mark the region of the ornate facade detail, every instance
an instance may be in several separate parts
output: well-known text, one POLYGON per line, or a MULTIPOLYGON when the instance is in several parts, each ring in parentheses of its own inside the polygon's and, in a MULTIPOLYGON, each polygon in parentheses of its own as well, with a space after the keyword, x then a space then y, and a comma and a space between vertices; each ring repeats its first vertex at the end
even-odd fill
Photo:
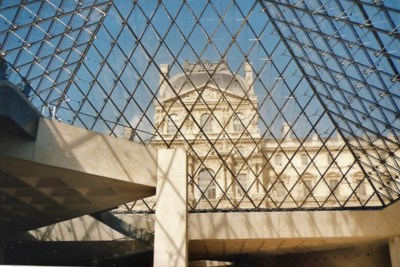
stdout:
MULTIPOLYGON (((157 147, 166 147, 169 142, 172 147, 190 148, 189 189, 189 206, 195 210, 207 209, 274 208, 292 208, 298 206, 316 208, 322 205, 326 207, 363 205, 368 202, 370 206, 378 202, 378 196, 369 197, 373 191, 372 185, 365 179, 360 178, 361 169, 348 149, 342 149, 345 145, 344 140, 336 138, 321 140, 319 136, 313 135, 303 142, 294 136, 292 126, 285 122, 282 126, 280 139, 267 139, 261 136, 259 127, 258 100, 253 91, 253 78, 251 65, 247 63, 243 65, 244 77, 230 73, 226 62, 217 63, 203 62, 190 63, 186 60, 183 73, 170 77, 168 82, 163 81, 160 96, 160 103, 154 103, 155 111, 155 122, 159 135, 152 140, 151 145, 157 147), (330 160, 335 151, 340 151, 340 159, 330 160), (320 151, 322 141, 326 144, 326 150, 320 151), (351 167, 347 166, 352 161, 351 167)), ((169 70, 162 64, 163 76, 167 77, 169 70)))

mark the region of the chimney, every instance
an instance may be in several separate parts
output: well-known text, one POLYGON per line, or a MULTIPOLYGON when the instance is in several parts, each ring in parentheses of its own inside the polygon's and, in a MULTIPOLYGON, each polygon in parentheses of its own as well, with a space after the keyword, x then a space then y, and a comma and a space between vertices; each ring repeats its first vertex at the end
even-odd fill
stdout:
POLYGON ((292 133, 291 128, 289 124, 285 122, 284 124, 283 122, 282 129, 282 138, 284 138, 288 141, 291 141, 292 139, 292 133))
POLYGON ((160 64, 160 70, 161 72, 159 76, 160 92, 160 96, 163 97, 165 93, 166 87, 165 79, 169 79, 169 65, 167 64, 160 64))
POLYGON ((253 70, 251 66, 251 63, 247 62, 244 63, 244 68, 245 78, 246 82, 249 87, 249 91, 250 95, 252 95, 254 94, 253 85, 253 70))
POLYGON ((317 133, 313 133, 312 136, 312 141, 319 141, 319 137, 317 133))

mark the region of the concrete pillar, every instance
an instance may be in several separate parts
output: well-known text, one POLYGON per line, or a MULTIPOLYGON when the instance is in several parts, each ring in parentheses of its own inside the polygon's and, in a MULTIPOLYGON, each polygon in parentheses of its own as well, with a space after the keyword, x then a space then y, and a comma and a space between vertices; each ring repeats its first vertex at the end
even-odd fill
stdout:
POLYGON ((155 217, 154 261, 154 266, 158 267, 167 266, 186 267, 188 263, 187 219, 187 159, 186 152, 182 149, 159 149, 158 154, 157 181, 157 188, 156 199, 157 203, 155 217))
POLYGON ((389 248, 391 261, 392 267, 400 267, 400 236, 395 236, 389 239, 389 248))

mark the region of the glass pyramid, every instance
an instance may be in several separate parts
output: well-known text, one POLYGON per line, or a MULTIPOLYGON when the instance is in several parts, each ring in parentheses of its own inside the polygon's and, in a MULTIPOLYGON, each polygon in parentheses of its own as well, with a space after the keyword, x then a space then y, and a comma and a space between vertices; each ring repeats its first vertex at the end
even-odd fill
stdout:
MULTIPOLYGON (((2 1, 0 5, 0 39, 2 56, 7 64, 7 78, 22 88, 31 87, 25 94, 45 117, 113 136, 161 148, 185 147, 189 156, 189 172, 188 176, 189 208, 190 212, 262 210, 344 209, 385 207, 399 198, 400 128, 400 3, 395 0, 311 0, 252 1, 246 0, 196 0, 176 1, 136 0, 132 1, 114 0, 72 1, 49 0, 45 1, 2 1)), ((156 204, 151 198, 128 204, 118 210, 124 212, 153 212, 156 204)))

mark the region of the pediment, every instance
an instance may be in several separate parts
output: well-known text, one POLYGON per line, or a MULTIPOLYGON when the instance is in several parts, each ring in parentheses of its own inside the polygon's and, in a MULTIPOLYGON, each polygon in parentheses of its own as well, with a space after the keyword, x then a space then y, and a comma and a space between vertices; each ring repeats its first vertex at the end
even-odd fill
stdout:
MULTIPOLYGON (((202 94, 201 92, 202 98, 200 101, 205 100, 203 101, 209 102, 218 101, 222 97, 222 93, 219 89, 211 87, 207 87, 199 90, 203 90, 202 94)), ((199 94, 200 92, 195 89, 192 89, 192 90, 184 92, 179 95, 180 99, 184 102, 195 102, 197 98, 198 100, 199 94)), ((241 100, 244 97, 228 91, 224 92, 225 96, 225 98, 228 102, 241 100)), ((175 101, 178 97, 179 96, 175 96, 165 100, 164 102, 175 102, 175 101)))

